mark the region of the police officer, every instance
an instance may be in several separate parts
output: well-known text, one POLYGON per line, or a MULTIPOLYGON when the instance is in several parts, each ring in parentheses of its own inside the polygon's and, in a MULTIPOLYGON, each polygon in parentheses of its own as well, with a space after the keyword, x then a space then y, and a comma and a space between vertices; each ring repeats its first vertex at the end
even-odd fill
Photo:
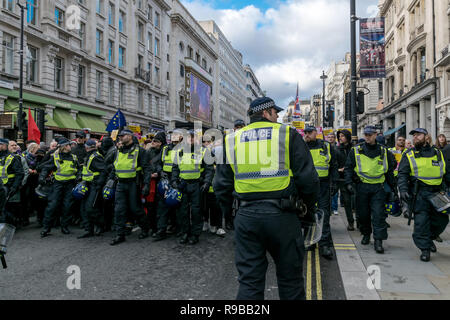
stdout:
POLYGON ((236 132, 226 135, 222 163, 217 165, 214 186, 216 196, 223 208, 232 208, 233 196, 238 199, 239 207, 234 221, 235 231, 235 261, 239 276, 240 285, 237 299, 264 299, 265 279, 268 264, 265 252, 270 253, 276 264, 279 293, 281 299, 305 299, 303 275, 304 240, 300 220, 294 210, 295 197, 303 198, 310 214, 313 210, 319 191, 319 179, 309 150, 302 138, 295 130, 287 126, 277 123, 278 114, 281 110, 271 98, 263 97, 253 101, 249 107, 250 124, 236 132))
POLYGON ((396 166, 395 160, 390 152, 376 141, 377 133, 375 126, 367 126, 364 128, 365 142, 352 148, 352 150, 347 159, 344 174, 348 191, 352 194, 356 193, 356 208, 358 220, 360 224, 360 230, 363 236, 361 243, 367 246, 370 242, 370 237, 373 227, 374 247, 375 251, 380 254, 384 253, 384 249, 382 245, 382 241, 388 238, 385 210, 385 204, 387 197, 384 187, 384 182, 387 182, 394 194, 393 198, 398 194, 397 187, 394 177, 393 172, 396 166), (356 184, 356 191, 352 185, 354 181, 356 184))
POLYGON ((41 237, 45 237, 49 235, 55 218, 55 211, 62 207, 61 224, 61 232, 64 234, 71 234, 68 228, 70 221, 70 210, 73 203, 72 189, 74 188, 80 169, 77 157, 71 153, 71 142, 65 138, 58 139, 58 150, 52 154, 49 161, 43 165, 39 178, 39 184, 44 185, 46 177, 52 171, 55 180, 48 198, 48 204, 44 214, 43 227, 41 233, 41 237))
POLYGON ((322 237, 319 243, 321 255, 327 259, 332 259, 333 255, 331 248, 333 244, 331 237, 330 219, 331 197, 333 195, 337 192, 338 170, 337 160, 335 150, 330 143, 321 139, 317 139, 317 131, 315 127, 311 126, 307 126, 304 130, 305 136, 305 140, 308 146, 312 156, 316 170, 320 180, 320 193, 318 203, 319 209, 323 210, 324 214, 322 237))
POLYGON ((118 178, 118 182, 115 194, 115 207, 114 218, 116 227, 117 235, 109 244, 115 245, 125 241, 127 214, 128 209, 137 220, 142 232, 138 236, 140 240, 149 236, 149 225, 145 215, 141 200, 141 193, 140 186, 141 174, 143 175, 142 180, 143 187, 142 192, 142 196, 147 196, 149 192, 150 177, 151 171, 150 162, 144 149, 134 142, 132 131, 125 129, 118 134, 122 146, 115 152, 113 168, 110 174, 110 179, 118 178))
POLYGON ((77 132, 75 136, 76 138, 76 144, 72 149, 72 154, 76 155, 78 159, 80 166, 81 167, 85 161, 86 156, 87 158, 87 153, 85 148, 86 138, 86 133, 82 130, 77 132))
MULTIPOLYGON (((397 167, 394 171, 394 176, 397 180, 398 174, 398 170, 400 162, 402 156, 407 150, 405 147, 405 137, 401 136, 399 136, 396 141, 396 146, 388 149, 393 155, 397 163, 397 167)), ((405 218, 408 218, 407 210, 408 210, 406 201, 404 202, 402 206, 403 214, 405 218)))
POLYGON ((236 121, 235 119, 234 126, 234 131, 237 131, 242 128, 245 127, 245 122, 241 119, 237 119, 236 121))
POLYGON ((80 238, 78 239, 90 237, 94 235, 101 235, 104 230, 104 220, 101 212, 102 206, 101 207, 102 202, 101 191, 106 179, 105 172, 104 157, 97 151, 97 142, 91 139, 86 142, 85 146, 87 154, 86 159, 83 165, 82 174, 82 179, 88 188, 88 192, 81 203, 83 216, 82 215, 83 224, 85 228, 85 232, 77 238, 80 238), (97 227, 94 234, 95 225, 97 227))
POLYGON ((187 136, 187 141, 183 143, 176 155, 174 161, 171 180, 171 184, 175 189, 179 189, 183 193, 181 205, 177 210, 177 220, 182 234, 179 243, 184 244, 188 243, 192 245, 198 243, 200 235, 202 231, 202 216, 200 210, 201 193, 207 192, 211 185, 214 172, 212 163, 206 163, 205 159, 212 159, 208 149, 201 146, 200 142, 196 140, 194 131, 190 130, 187 136), (201 184, 201 175, 202 167, 204 170, 204 179, 201 184), (189 217, 191 212, 192 219, 189 217))
POLYGON ((430 252, 436 252, 436 247, 433 242, 445 229, 449 221, 448 213, 438 213, 429 200, 434 194, 443 190, 445 186, 450 186, 450 170, 446 163, 443 155, 441 151, 428 143, 426 140, 427 130, 422 128, 418 128, 411 131, 409 135, 413 135, 413 141, 414 147, 406 152, 402 157, 399 167, 398 182, 402 200, 413 206, 411 209, 414 214, 414 231, 412 236, 415 244, 422 252, 420 258, 423 261, 430 261, 430 252), (417 190, 416 194, 413 193, 417 190))
POLYGON ((24 173, 20 158, 10 153, 8 149, 9 144, 9 140, 7 139, 0 138, 0 171, 2 183, 0 194, 0 208, 3 212, 3 218, 1 217, 2 213, 0 211, 0 222, 14 223, 7 215, 4 209, 6 202, 18 192, 21 185, 24 177, 24 173))

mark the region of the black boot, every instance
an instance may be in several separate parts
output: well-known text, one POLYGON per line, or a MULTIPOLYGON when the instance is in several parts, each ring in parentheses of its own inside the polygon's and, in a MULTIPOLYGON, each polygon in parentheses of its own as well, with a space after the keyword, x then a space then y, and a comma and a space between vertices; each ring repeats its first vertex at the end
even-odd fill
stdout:
POLYGON ((165 231, 163 230, 159 230, 156 234, 153 240, 154 242, 163 240, 167 238, 167 235, 165 231))
POLYGON ((61 232, 66 235, 70 234, 71 233, 69 229, 67 228, 69 227, 61 227, 61 232))
POLYGON ((81 235, 76 238, 80 239, 87 238, 94 236, 94 232, 93 229, 88 229, 90 230, 87 230, 81 235))
POLYGON ((43 238, 46 237, 50 235, 50 228, 44 228, 41 232, 40 234, 42 239, 43 238))
POLYGON ((430 250, 425 249, 427 250, 422 250, 422 253, 420 257, 420 260, 426 262, 430 261, 430 250))
POLYGON ((384 249, 382 245, 382 240, 375 240, 374 247, 375 251, 380 254, 383 254, 384 253, 384 249))
POLYGON ((121 243, 125 241, 126 240, 124 235, 119 235, 115 237, 110 243, 110 245, 116 245, 121 243))
POLYGON ((321 249, 321 255, 328 260, 332 260, 333 256, 333 253, 330 247, 326 246, 323 246, 321 249))
POLYGON ((361 240, 361 244, 366 245, 368 245, 370 242, 370 235, 363 235, 363 239, 361 240))
POLYGON ((234 226, 232 221, 226 221, 225 226, 227 230, 234 230, 234 226))
POLYGON ((149 232, 147 231, 143 231, 139 234, 138 239, 144 239, 148 237, 149 236, 149 232))
POLYGON ((186 244, 188 241, 188 234, 184 233, 183 235, 182 233, 181 239, 179 241, 180 244, 186 244))
POLYGON ((104 232, 104 228, 99 226, 98 225, 95 229, 95 233, 93 233, 97 236, 101 236, 104 232))
POLYGON ((349 231, 355 231, 354 224, 355 223, 349 223, 347 229, 349 231))
POLYGON ((189 240, 189 244, 192 245, 197 244, 199 241, 199 237, 197 236, 192 236, 189 240))
POLYGON ((434 253, 437 252, 437 249, 434 243, 433 242, 430 248, 430 251, 434 253))

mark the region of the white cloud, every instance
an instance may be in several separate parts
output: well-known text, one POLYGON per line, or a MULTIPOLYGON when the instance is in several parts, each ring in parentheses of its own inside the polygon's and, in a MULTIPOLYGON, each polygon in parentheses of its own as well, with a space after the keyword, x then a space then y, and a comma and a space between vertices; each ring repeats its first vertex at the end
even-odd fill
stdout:
MULTIPOLYGON (((225 35, 232 43, 235 48, 243 53, 245 63, 249 63, 254 70, 263 88, 281 107, 285 107, 295 97, 297 81, 300 86, 300 94, 302 98, 308 98, 315 93, 321 91, 321 83, 320 76, 323 69, 327 69, 331 61, 343 59, 350 46, 349 0, 289 0, 269 9, 264 12, 258 8, 252 5, 239 9, 216 10, 208 3, 201 0, 183 0, 184 4, 197 20, 215 20, 225 35)), ((374 14, 378 0, 358 0, 358 13, 374 14)))

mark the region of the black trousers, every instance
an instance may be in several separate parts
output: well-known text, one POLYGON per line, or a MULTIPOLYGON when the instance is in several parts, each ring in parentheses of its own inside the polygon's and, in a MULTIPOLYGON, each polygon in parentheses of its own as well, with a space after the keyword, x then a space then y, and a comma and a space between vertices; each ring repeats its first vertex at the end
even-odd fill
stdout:
POLYGON ((275 263, 280 300, 292 300, 305 299, 305 294, 303 273, 304 243, 300 221, 295 213, 282 211, 274 206, 260 203, 256 203, 250 207, 240 208, 234 220, 235 230, 235 261, 239 276, 239 288, 237 299, 242 300, 264 300, 265 281, 268 264, 266 253, 269 252, 275 263))
POLYGON ((447 213, 438 213, 428 199, 435 193, 427 190, 419 190, 414 209, 414 231, 412 236, 415 244, 420 250, 429 249, 432 245, 432 241, 445 230, 449 222, 449 217, 447 213))
POLYGON ((5 187, 3 185, 0 180, 0 223, 6 223, 6 212, 5 214, 6 198, 7 196, 5 187))
POLYGON ((81 203, 81 211, 82 225, 86 231, 93 231, 95 225, 103 228, 105 223, 104 218, 102 214, 102 187, 94 183, 88 183, 88 193, 81 203))
POLYGON ((70 213, 73 202, 72 190, 75 185, 75 180, 65 181, 66 182, 55 181, 52 187, 52 189, 48 197, 48 204, 44 214, 43 224, 44 228, 49 229, 53 226, 54 220, 56 216, 57 210, 61 212, 61 227, 68 227, 70 223, 71 219, 70 213))
POLYGON ((149 232, 149 224, 142 206, 140 195, 141 194, 140 189, 135 179, 131 179, 129 180, 122 180, 118 182, 115 194, 115 205, 114 222, 116 229, 118 235, 125 236, 126 232, 125 227, 127 220, 127 212, 129 212, 137 221, 143 232, 149 232))
POLYGON ((180 206, 177 211, 177 223, 180 229, 180 232, 196 236, 201 236, 203 220, 200 210, 200 188, 198 180, 197 182, 191 182, 186 184, 186 188, 182 193, 182 201, 180 206))
POLYGON ((325 179, 320 179, 320 195, 318 201, 318 208, 324 211, 323 227, 321 240, 319 242, 320 247, 327 246, 332 246, 333 244, 331 236, 330 219, 330 200, 331 202, 329 180, 325 179))
POLYGON ((208 192, 204 194, 204 197, 206 197, 206 221, 210 220, 210 225, 215 227, 222 228, 223 226, 223 217, 222 212, 219 206, 216 198, 214 193, 213 193, 208 192))
POLYGON ((373 232, 373 238, 376 240, 386 240, 388 237, 386 220, 385 207, 386 193, 382 184, 374 184, 358 183, 356 186, 356 207, 358 220, 360 224, 360 230, 363 235, 369 235, 373 232))
POLYGON ((353 215, 352 208, 351 194, 347 191, 346 186, 344 182, 339 182, 338 186, 341 194, 341 200, 343 203, 347 219, 349 225, 354 224, 354 219, 353 215))

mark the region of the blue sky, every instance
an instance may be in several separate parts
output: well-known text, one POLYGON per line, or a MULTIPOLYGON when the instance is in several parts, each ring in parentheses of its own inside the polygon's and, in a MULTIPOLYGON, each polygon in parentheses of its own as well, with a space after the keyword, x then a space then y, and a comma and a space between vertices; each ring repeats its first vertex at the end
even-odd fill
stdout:
MULTIPOLYGON (((345 53, 350 51, 350 43, 349 0, 276 0, 272 1, 260 0, 255 1, 243 0, 181 0, 188 9, 197 20, 214 20, 234 47, 243 54, 244 62, 250 64, 255 72, 261 84, 262 89, 282 107, 286 107, 289 102, 295 98, 297 81, 300 87, 300 97, 304 100, 321 91, 322 86, 319 78, 323 70, 327 71, 333 61, 339 61, 344 59, 345 53)), ((357 0, 357 16, 362 17, 376 16, 378 0, 357 0)))

